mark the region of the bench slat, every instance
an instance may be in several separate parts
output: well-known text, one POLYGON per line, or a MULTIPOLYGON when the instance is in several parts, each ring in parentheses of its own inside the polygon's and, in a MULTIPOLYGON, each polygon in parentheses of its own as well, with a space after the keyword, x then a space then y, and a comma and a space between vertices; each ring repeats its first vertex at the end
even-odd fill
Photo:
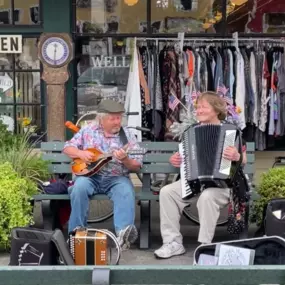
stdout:
POLYGON ((63 164, 52 164, 48 165, 48 169, 50 173, 55 174, 70 174, 72 173, 71 169, 71 165, 70 164, 66 164, 62 163, 63 164))
MULTIPOLYGON (((158 164, 153 163, 148 165, 143 165, 142 169, 138 172, 143 173, 161 173, 165 174, 170 173, 179 173, 180 169, 172 166, 166 163, 156 163, 158 164)), ((61 174, 59 173, 66 174, 71 174, 71 165, 69 164, 65 164, 61 163, 63 164, 53 164, 49 165, 49 171, 54 174, 61 174)), ((247 164, 244 169, 244 173, 247 174, 254 174, 254 165, 252 164, 247 164)))
MULTIPOLYGON (((72 174, 71 165, 72 164, 66 163, 62 163, 58 164, 52 164, 48 165, 48 169, 50 173, 55 174, 72 174)), ((139 171, 140 174, 143 171, 139 171)), ((133 173, 132 171, 131 173, 133 173)))
MULTIPOLYGON (((178 143, 176 142, 141 142, 139 143, 140 147, 149 149, 151 151, 176 151, 178 148, 178 143)), ((41 150, 44 151, 62 151, 64 147, 65 142, 42 142, 41 145, 41 150)))
POLYGON ((172 154, 173 153, 149 153, 143 156, 143 162, 153 163, 157 162, 158 163, 165 163, 169 162, 169 159, 172 154))
MULTIPOLYGON (((71 197, 67 194, 60 194, 56 195, 48 194, 37 194, 39 195, 34 195, 33 198, 35 201, 50 200, 69 200, 70 198, 71 197)), ((159 199, 159 195, 155 195, 152 191, 146 191, 148 192, 142 191, 141 192, 141 187, 137 186, 138 187, 135 187, 136 194, 135 195, 137 200, 157 200, 159 199)), ((109 199, 107 195, 103 194, 98 194, 93 196, 89 199, 94 200, 107 200, 109 199)))
MULTIPOLYGON (((168 163, 170 156, 173 154, 171 153, 149 153, 145 155, 144 156, 143 161, 146 162, 168 163)), ((72 162, 72 159, 70 158, 66 155, 62 153, 44 153, 42 157, 45 160, 58 163, 65 162, 72 162)), ((248 153, 247 155, 247 159, 248 163, 252 163, 255 162, 255 154, 251 153, 248 153)))
MULTIPOLYGON (((172 154, 173 153, 149 153, 145 155, 144 154, 143 162, 154 163, 168 163, 169 161, 169 159, 172 154)), ((250 163, 254 163, 255 161, 255 155, 251 153, 247 154, 247 162, 250 163)))
POLYGON ((141 141, 140 146, 149 150, 150 151, 166 151, 173 152, 178 151, 178 143, 176 142, 142 142, 141 141))
MULTIPOLYGON (((160 173, 164 174, 171 173, 178 173, 180 172, 180 168, 176 168, 170 165, 165 163, 166 164, 161 163, 157 163, 157 164, 144 165, 142 168, 141 172, 144 173, 160 173)), ((247 174, 254 174, 254 165, 252 164, 247 164, 244 169, 244 173, 247 174)))
MULTIPOLYGON (((141 142, 138 144, 142 147, 147 148, 151 151, 177 151, 178 147, 178 142, 141 142)), ((41 145, 41 150, 44 151, 62 151, 64 146, 65 142, 42 142, 41 145)), ((247 151, 255 151, 255 143, 253 142, 248 142, 246 143, 247 147, 247 151)))
POLYGON ((42 142, 41 145, 41 150, 44 151, 62 151, 64 147, 65 142, 42 142))
POLYGON ((44 160, 54 162, 72 162, 72 159, 66 155, 62 153, 44 153, 42 157, 43 159, 44 160))
POLYGON ((252 152, 256 151, 255 150, 255 143, 253 142, 247 142, 246 145, 247 151, 252 152))
MULTIPOLYGON (((144 142, 140 143, 140 146, 146 148, 150 151, 177 151, 178 149, 178 142, 144 142)), ((248 142, 246 143, 247 149, 247 151, 251 152, 255 151, 255 143, 253 142, 248 142)))
POLYGON ((246 157, 247 155, 247 163, 250 164, 254 164, 255 162, 255 154, 251 153, 247 153, 246 157))

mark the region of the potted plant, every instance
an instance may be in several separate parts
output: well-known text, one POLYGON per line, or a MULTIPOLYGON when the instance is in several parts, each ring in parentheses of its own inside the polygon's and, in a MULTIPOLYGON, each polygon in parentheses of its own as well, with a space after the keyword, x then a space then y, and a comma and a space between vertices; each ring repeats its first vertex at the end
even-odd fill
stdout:
POLYGON ((40 152, 35 149, 35 143, 31 143, 30 138, 32 134, 29 130, 23 134, 14 134, 7 130, 6 126, 0 121, 0 249, 5 249, 9 248, 10 236, 9 237, 12 227, 27 226, 32 222, 32 212, 31 197, 38 192, 38 183, 46 181, 50 178, 50 174, 48 170, 48 162, 43 160, 40 152))
POLYGON ((259 227, 263 221, 263 213, 264 209, 267 205, 270 200, 276 198, 285 198, 285 168, 277 167, 278 168, 273 168, 266 172, 261 175, 261 180, 257 188, 257 193, 259 196, 258 200, 255 201, 253 205, 251 218, 252 222, 255 222, 259 227))
POLYGON ((10 235, 12 228, 26 226, 32 222, 32 206, 30 202, 30 196, 37 192, 37 187, 35 183, 30 180, 26 178, 22 178, 13 168, 12 164, 8 162, 0 163, 0 251, 6 250, 10 248, 10 235))

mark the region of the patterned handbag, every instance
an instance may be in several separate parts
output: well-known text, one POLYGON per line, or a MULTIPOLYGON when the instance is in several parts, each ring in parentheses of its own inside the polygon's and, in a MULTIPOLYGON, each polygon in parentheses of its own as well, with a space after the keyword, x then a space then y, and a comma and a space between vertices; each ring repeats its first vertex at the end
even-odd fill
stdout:
POLYGON ((230 234, 240 234, 245 229, 246 225, 245 217, 246 215, 246 203, 241 203, 236 199, 231 199, 232 201, 230 202, 229 209, 228 219, 227 230, 230 234))
POLYGON ((231 234, 240 234, 245 229, 246 225, 246 208, 248 200, 248 193, 250 188, 249 185, 249 179, 240 168, 237 175, 237 179, 232 188, 230 196, 230 201, 228 217, 227 231, 231 234))

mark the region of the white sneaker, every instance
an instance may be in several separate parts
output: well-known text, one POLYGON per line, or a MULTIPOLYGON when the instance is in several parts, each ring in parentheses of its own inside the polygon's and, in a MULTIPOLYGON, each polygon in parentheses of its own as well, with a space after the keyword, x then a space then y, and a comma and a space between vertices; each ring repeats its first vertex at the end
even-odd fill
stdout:
POLYGON ((138 233, 136 227, 133 225, 129 225, 124 229, 120 231, 117 235, 117 238, 120 245, 123 251, 124 250, 129 249, 131 244, 132 244, 136 241, 138 237, 138 233))
POLYGON ((165 244, 160 248, 154 252, 154 254, 157 258, 166 259, 175 256, 181 255, 185 253, 186 251, 183 245, 173 241, 173 242, 166 244, 165 244))

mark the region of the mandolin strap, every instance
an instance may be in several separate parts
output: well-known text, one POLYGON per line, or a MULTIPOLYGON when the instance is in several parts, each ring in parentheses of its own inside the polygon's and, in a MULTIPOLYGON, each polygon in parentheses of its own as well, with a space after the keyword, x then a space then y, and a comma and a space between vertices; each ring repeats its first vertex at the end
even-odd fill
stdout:
POLYGON ((124 130, 122 126, 119 133, 119 135, 120 139, 123 145, 124 145, 128 144, 128 140, 124 130))

